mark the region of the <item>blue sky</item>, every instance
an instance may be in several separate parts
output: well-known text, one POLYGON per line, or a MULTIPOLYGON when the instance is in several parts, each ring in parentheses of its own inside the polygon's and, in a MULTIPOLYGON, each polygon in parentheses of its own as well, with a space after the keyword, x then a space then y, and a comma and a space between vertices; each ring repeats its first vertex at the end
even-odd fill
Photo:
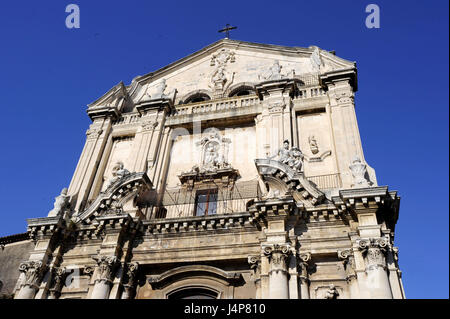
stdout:
POLYGON ((70 182, 85 140, 85 132, 91 122, 85 112, 86 106, 122 80, 128 85, 135 76, 154 71, 223 37, 216 31, 227 23, 239 26, 230 38, 254 42, 305 47, 312 45, 335 51, 340 57, 357 62, 359 87, 355 100, 357 116, 366 160, 377 172, 378 183, 398 191, 402 198, 395 242, 400 247, 399 256, 407 298, 448 298, 449 188, 449 82, 448 1, 349 1, 212 1, 184 2, 160 1, 1 1, 0 6, 0 88, 2 119, 0 130, 2 141, 0 163, 2 173, 0 187, 1 209, 0 236, 26 231, 26 218, 44 217, 53 206, 53 198, 70 182), (378 30, 365 28, 365 6, 374 2, 380 7, 381 26, 378 30), (81 29, 67 29, 65 7, 70 3, 78 3, 81 13, 81 29))

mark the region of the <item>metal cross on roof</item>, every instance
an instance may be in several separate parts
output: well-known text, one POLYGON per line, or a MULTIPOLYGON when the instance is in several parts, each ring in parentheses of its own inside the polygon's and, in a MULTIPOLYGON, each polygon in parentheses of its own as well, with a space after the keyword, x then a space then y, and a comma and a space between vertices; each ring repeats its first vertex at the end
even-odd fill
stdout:
POLYGON ((238 27, 230 26, 230 24, 226 24, 226 27, 218 31, 220 33, 224 32, 226 33, 226 37, 228 40, 229 36, 229 31, 234 29, 238 29, 236 28, 238 27))

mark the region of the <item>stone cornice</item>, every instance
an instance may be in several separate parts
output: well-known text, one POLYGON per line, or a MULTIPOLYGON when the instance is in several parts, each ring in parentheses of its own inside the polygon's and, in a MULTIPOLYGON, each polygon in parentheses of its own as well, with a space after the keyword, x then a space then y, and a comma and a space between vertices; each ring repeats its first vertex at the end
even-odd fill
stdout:
POLYGON ((142 222, 144 233, 149 234, 165 234, 187 232, 197 232, 221 229, 226 229, 232 227, 244 227, 248 226, 256 228, 255 221, 251 214, 247 212, 242 213, 228 214, 222 214, 206 216, 197 216, 178 218, 173 218, 155 219, 142 222))
POLYGON ((47 236, 51 235, 56 232, 60 229, 65 226, 65 221, 62 215, 51 217, 37 218, 27 219, 28 227, 28 231, 32 239, 36 239, 38 237, 47 236))
POLYGON ((330 83, 337 81, 348 80, 353 89, 354 92, 356 92, 358 88, 357 81, 357 71, 356 66, 353 66, 353 67, 342 69, 335 70, 320 74, 320 81, 322 85, 326 86, 330 83))

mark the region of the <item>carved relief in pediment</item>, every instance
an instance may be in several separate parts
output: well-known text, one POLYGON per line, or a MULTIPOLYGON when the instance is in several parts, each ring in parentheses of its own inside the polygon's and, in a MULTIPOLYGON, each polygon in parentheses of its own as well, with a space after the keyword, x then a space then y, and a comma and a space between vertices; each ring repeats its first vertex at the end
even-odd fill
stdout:
POLYGON ((210 65, 215 67, 210 75, 210 82, 209 86, 212 91, 215 98, 220 98, 233 82, 235 73, 227 70, 228 63, 235 63, 235 53, 228 49, 221 49, 220 51, 212 55, 210 65))

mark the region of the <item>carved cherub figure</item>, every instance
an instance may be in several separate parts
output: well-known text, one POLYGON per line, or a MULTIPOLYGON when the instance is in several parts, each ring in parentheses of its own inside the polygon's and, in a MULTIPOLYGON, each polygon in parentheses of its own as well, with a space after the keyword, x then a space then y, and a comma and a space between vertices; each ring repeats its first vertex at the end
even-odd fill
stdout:
POLYGON ((290 158, 288 162, 288 165, 296 171, 301 171, 301 170, 303 163, 303 155, 301 151, 301 150, 296 147, 292 147, 290 153, 290 158))
POLYGON ((339 293, 336 288, 334 284, 330 284, 328 289, 324 297, 326 299, 337 299, 337 298, 339 295, 339 293))

